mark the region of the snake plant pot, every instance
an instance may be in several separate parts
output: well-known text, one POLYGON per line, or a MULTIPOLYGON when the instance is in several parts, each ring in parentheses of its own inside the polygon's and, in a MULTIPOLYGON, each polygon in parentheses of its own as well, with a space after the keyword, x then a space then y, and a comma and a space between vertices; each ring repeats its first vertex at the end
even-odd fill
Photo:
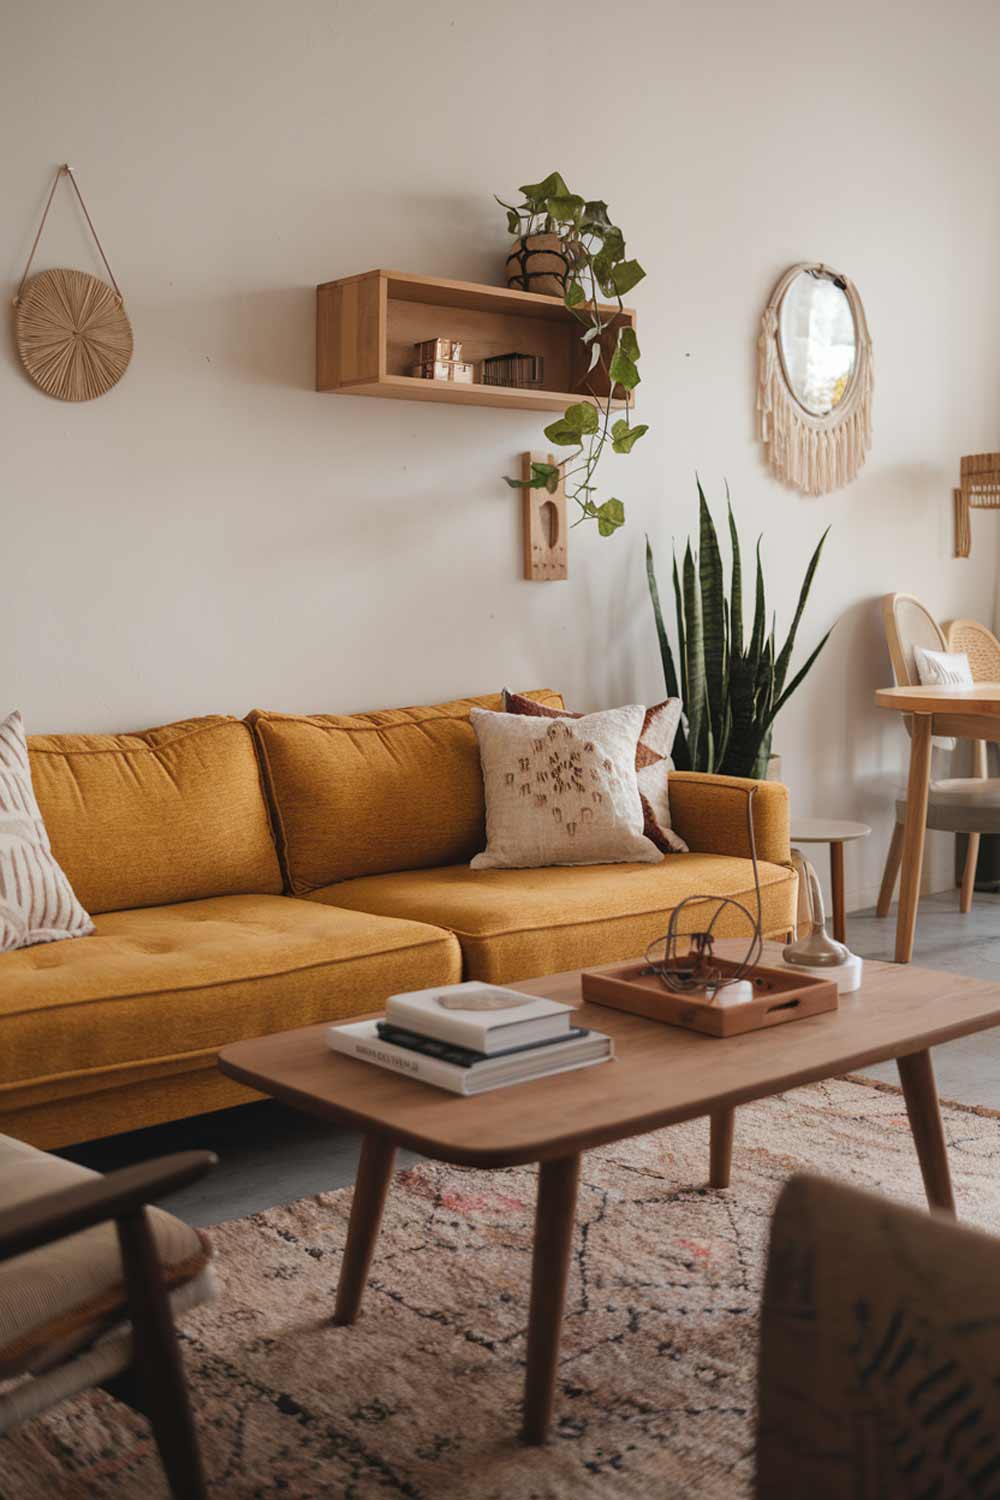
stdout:
POLYGON ((521 237, 514 241, 506 262, 507 286, 521 290, 559 297, 563 297, 568 263, 562 251, 560 237, 553 233, 538 233, 521 237))

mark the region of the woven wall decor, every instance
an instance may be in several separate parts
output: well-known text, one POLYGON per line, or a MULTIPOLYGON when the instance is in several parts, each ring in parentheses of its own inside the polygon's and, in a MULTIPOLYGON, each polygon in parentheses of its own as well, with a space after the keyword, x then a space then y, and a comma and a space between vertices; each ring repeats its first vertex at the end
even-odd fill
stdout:
POLYGON ((789 268, 779 280, 763 313, 758 341, 757 425, 771 471, 806 494, 820 495, 843 486, 856 477, 864 463, 872 441, 871 410, 874 379, 871 342, 861 298, 849 279, 819 263, 799 263, 789 268), (835 385, 828 409, 825 401, 809 403, 793 377, 789 356, 796 333, 802 369, 794 374, 822 382, 824 366, 837 352, 821 345, 823 330, 817 329, 816 350, 808 349, 809 337, 801 328, 789 328, 785 297, 800 278, 810 278, 833 295, 841 294, 853 324, 853 358, 850 369, 835 385))
POLYGON ((122 378, 134 351, 132 331, 121 294, 70 167, 64 164, 56 174, 14 303, 14 326, 16 346, 27 375, 48 395, 66 401, 88 401, 106 393, 122 378), (88 273, 67 269, 51 269, 29 278, 30 270, 59 180, 65 174, 73 186, 111 281, 111 285, 88 273))

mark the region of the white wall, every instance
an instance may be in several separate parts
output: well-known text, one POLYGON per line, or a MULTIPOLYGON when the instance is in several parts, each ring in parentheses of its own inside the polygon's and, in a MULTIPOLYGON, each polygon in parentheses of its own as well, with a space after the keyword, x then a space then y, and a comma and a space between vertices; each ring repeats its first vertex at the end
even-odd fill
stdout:
MULTIPOLYGON (((850 895, 868 901, 876 887, 904 745, 901 728, 872 707, 872 691, 890 677, 875 602, 888 589, 912 589, 941 615, 992 616, 997 538, 991 517, 975 516, 972 561, 952 560, 950 493, 961 453, 996 447, 1000 389, 996 55, 1000 24, 991 4, 847 1, 830 11, 782 0, 708 5, 640 0, 612 15, 594 0, 468 4, 302 0, 174 0, 174 4, 45 0, 6 13, 0 69, 2 260, 13 293, 56 162, 72 161, 125 292, 137 343, 131 370, 109 397, 76 408, 49 400, 26 381, 6 340, 0 370, 5 619, 0 645, 0 701, 22 707, 32 730, 128 729, 208 711, 365 709, 547 682, 582 708, 659 695, 662 685, 642 569, 643 531, 654 537, 666 582, 670 542, 695 524, 694 469, 717 498, 727 476, 745 536, 764 530, 770 600, 787 623, 808 554, 824 525, 834 524, 800 644, 837 622, 825 659, 779 723, 776 740, 799 809, 871 820, 876 836, 848 854, 850 895), (603 481, 628 504, 629 527, 608 542, 582 527, 571 535, 571 582, 539 587, 519 580, 518 504, 499 478, 541 433, 531 414, 316 395, 312 389, 314 283, 378 266, 494 281, 505 249, 504 219, 491 199, 556 168, 583 194, 608 198, 649 278, 634 294, 644 355, 639 415, 653 430, 629 459, 610 458, 603 481), (775 279, 790 261, 821 258, 852 276, 865 299, 876 352, 875 448, 862 478, 841 494, 806 501, 769 478, 753 436, 753 356, 758 317, 775 279)), ((38 263, 100 270, 67 188, 61 188, 38 263)), ((950 841, 936 836, 931 883, 948 883, 950 841)))

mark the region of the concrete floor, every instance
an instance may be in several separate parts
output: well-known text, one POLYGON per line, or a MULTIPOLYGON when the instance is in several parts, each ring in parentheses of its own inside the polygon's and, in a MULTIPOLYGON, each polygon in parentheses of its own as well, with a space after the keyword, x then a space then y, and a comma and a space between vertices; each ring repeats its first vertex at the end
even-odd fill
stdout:
MULTIPOLYGON (((194 1224, 205 1225, 243 1216, 353 1182, 359 1143, 356 1134, 332 1128, 268 1101, 258 1104, 130 1133, 63 1152, 67 1156, 103 1172, 178 1150, 211 1149, 220 1157, 220 1166, 199 1184, 171 1198, 170 1207, 194 1224)), ((956 890, 922 900, 913 962, 925 966, 1000 981, 1000 896, 977 893, 971 914, 961 916, 956 890)), ((941 1098, 1000 1108, 1000 1028, 943 1046, 934 1053, 941 1098)), ((864 957, 892 960, 895 925, 894 916, 882 922, 870 910, 848 917, 848 940, 853 949, 864 957)), ((894 1063, 871 1068, 871 1076, 898 1082, 894 1063)))

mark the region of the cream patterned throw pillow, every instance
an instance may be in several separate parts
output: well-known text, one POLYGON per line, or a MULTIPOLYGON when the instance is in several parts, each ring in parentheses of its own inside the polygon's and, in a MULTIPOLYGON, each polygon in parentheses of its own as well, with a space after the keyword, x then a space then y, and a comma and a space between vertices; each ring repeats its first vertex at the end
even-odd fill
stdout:
POLYGON ((95 926, 75 896, 67 878, 51 852, 48 836, 33 790, 26 739, 20 713, 16 712, 0 723, 0 951, 92 934, 95 926))
POLYGON ((663 855, 643 833, 644 815, 635 771, 636 747, 646 717, 643 706, 631 706, 574 718, 537 719, 473 708, 470 717, 479 742, 486 798, 487 850, 472 860, 472 869, 516 868, 625 862, 659 862, 663 855))

